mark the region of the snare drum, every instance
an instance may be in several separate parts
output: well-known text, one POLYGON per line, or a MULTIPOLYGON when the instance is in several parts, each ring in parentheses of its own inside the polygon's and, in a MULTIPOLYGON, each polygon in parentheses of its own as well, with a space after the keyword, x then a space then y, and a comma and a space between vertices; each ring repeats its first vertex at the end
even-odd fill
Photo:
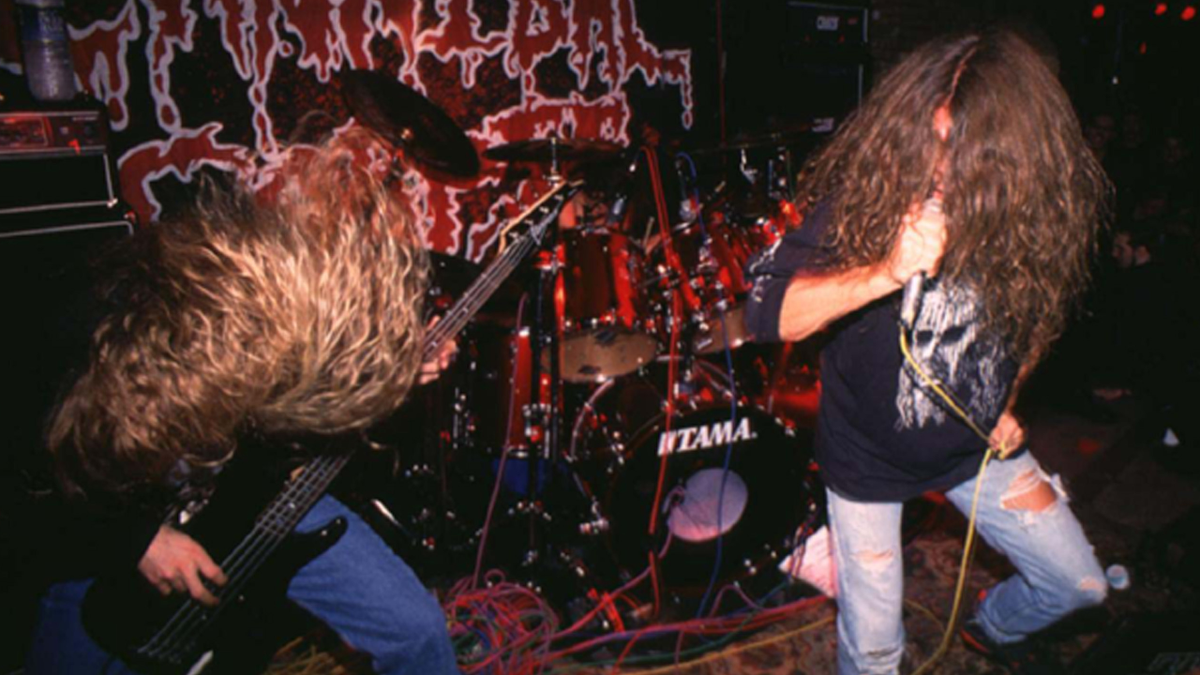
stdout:
POLYGON ((631 372, 653 361, 658 349, 654 320, 647 308, 642 285, 643 257, 639 248, 626 236, 618 233, 569 231, 564 233, 561 248, 562 269, 558 279, 556 298, 562 337, 560 345, 560 375, 563 380, 577 383, 598 382, 631 372))

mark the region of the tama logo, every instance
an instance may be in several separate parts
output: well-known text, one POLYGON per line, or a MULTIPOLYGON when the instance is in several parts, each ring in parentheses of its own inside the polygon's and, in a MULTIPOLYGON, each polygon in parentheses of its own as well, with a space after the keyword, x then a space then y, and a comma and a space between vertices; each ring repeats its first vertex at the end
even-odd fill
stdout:
POLYGON ((716 447, 723 445, 753 440, 756 436, 752 430, 750 418, 743 418, 736 423, 731 420, 705 425, 681 428, 661 434, 658 446, 658 456, 685 452, 716 447))

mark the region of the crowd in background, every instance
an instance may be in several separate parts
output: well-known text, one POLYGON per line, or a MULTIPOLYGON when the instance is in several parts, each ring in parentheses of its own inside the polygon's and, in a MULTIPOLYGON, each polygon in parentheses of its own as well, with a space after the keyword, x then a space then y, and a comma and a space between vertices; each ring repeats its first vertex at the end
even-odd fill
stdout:
POLYGON ((1111 226, 1101 244, 1093 290, 1081 317, 1056 349, 1063 388, 1058 390, 1060 401, 1100 420, 1111 414, 1111 406, 1121 400, 1137 401, 1159 421, 1164 456, 1182 471, 1200 467, 1200 363, 1196 348, 1200 329, 1200 222, 1198 211, 1200 187, 1194 137, 1180 123, 1131 108, 1120 111, 1098 110, 1082 117, 1086 139, 1114 185, 1111 226))

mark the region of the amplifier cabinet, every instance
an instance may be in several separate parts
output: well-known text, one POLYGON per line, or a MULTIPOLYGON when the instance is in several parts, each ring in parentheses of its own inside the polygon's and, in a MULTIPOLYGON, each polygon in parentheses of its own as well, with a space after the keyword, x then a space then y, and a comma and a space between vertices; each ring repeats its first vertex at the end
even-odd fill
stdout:
POLYGON ((46 417, 61 389, 87 359, 90 328, 100 308, 94 301, 93 291, 99 269, 96 263, 104 252, 123 243, 134 229, 131 222, 113 209, 77 209, 16 215, 0 215, 0 314, 3 318, 3 328, 0 332, 0 390, 5 398, 5 440, 8 450, 0 460, 0 468, 9 471, 30 461, 40 447, 46 417))
POLYGON ((107 124, 102 111, 94 109, 0 111, 0 215, 85 207, 114 207, 118 198, 113 163, 107 149, 107 124))

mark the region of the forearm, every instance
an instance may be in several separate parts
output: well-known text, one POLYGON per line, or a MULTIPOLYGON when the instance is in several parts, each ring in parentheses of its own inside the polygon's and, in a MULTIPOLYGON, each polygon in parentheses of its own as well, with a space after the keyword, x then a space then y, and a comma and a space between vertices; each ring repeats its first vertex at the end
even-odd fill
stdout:
POLYGON ((784 295, 779 322, 779 338, 785 341, 799 341, 823 329, 831 323, 868 304, 900 289, 901 285, 885 272, 882 265, 851 269, 847 271, 824 275, 799 275, 791 279, 784 295))

